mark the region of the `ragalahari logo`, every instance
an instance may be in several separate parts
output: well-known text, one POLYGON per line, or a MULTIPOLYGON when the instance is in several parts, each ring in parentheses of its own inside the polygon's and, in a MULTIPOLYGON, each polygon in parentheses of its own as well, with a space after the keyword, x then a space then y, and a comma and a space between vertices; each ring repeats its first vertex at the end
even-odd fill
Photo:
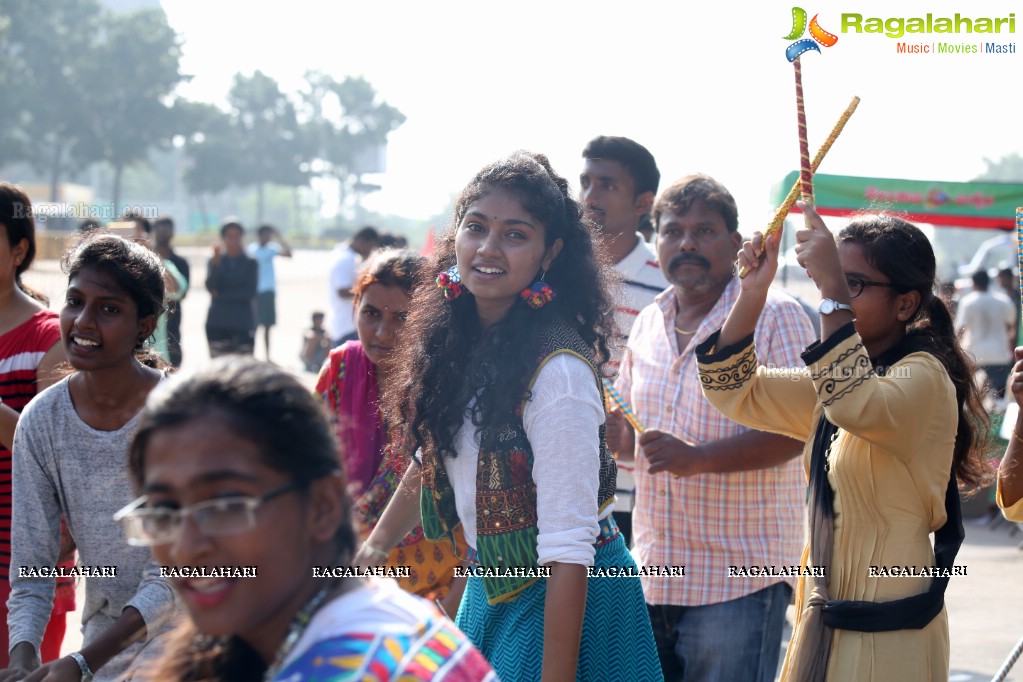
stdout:
POLYGON ((827 47, 834 46, 838 41, 838 37, 820 27, 818 20, 818 15, 814 15, 807 28, 807 12, 799 7, 792 7, 792 31, 783 39, 790 40, 796 40, 785 51, 786 57, 790 63, 794 61, 807 51, 814 50, 820 53, 821 51, 817 44, 827 47), (811 38, 801 38, 808 28, 811 38))

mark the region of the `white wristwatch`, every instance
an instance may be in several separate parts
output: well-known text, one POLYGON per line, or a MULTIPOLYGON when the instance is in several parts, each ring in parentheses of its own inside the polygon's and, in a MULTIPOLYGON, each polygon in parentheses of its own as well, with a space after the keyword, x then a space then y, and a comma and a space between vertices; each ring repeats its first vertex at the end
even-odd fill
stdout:
POLYGON ((824 315, 828 315, 840 310, 853 311, 852 305, 840 303, 830 298, 824 298, 819 305, 819 312, 824 315))
POLYGON ((92 682, 94 675, 87 663, 83 655, 79 652, 74 652, 67 655, 68 657, 73 659, 79 666, 81 671, 81 682, 92 682))

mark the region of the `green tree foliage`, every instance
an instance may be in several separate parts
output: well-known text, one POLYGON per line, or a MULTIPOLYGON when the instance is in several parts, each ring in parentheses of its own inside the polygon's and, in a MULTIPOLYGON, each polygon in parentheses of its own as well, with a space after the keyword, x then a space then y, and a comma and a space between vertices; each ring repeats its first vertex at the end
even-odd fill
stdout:
POLYGON ((0 0, 0 14, 5 20, 5 38, 0 44, 0 69, 3 73, 3 95, 0 99, 0 120, 4 125, 0 152, 4 161, 25 161, 37 172, 48 176, 51 187, 51 200, 56 200, 58 187, 64 174, 80 169, 92 161, 84 152, 75 149, 87 132, 91 91, 83 72, 92 57, 95 36, 100 27, 101 8, 95 0, 0 0))
POLYGON ((313 149, 314 167, 319 175, 334 179, 340 183, 342 200, 352 187, 360 171, 358 159, 385 143, 388 135, 405 122, 406 118, 397 108, 378 100, 377 93, 370 83, 361 77, 348 77, 340 81, 329 75, 318 72, 307 72, 307 90, 302 93, 303 112, 313 149))
POLYGON ((92 58, 83 62, 82 75, 88 88, 89 112, 83 117, 88 127, 75 151, 82 163, 97 159, 110 163, 114 173, 112 200, 116 206, 120 198, 122 173, 127 166, 147 159, 150 149, 156 146, 166 148, 177 131, 175 112, 170 99, 175 90, 186 78, 180 71, 180 41, 174 30, 169 26, 162 10, 150 9, 123 15, 108 14, 92 48, 92 58))
POLYGON ((211 103, 183 102, 177 106, 180 129, 186 138, 186 148, 189 159, 184 173, 184 183, 189 192, 198 196, 220 193, 233 184, 237 184, 241 173, 236 152, 241 143, 240 135, 234 125, 230 116, 211 103))
POLYGON ((233 134, 240 143, 236 150, 238 163, 236 183, 245 186, 256 186, 258 198, 257 221, 263 221, 264 187, 269 183, 293 187, 305 184, 309 176, 309 147, 305 133, 299 125, 295 104, 280 89, 275 80, 257 70, 252 76, 236 75, 228 100, 232 109, 231 118, 234 129, 233 134))

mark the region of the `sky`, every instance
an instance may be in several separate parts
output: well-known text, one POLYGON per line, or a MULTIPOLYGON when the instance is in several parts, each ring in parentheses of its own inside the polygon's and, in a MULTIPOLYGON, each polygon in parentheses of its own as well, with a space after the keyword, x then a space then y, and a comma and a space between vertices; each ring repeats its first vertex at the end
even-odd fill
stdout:
MULTIPOLYGON (((368 209, 425 220, 443 209, 479 168, 520 148, 547 153, 556 171, 577 187, 583 146, 594 136, 604 134, 630 136, 653 152, 662 175, 661 187, 691 172, 708 173, 724 183, 737 198, 741 227, 758 229, 772 213, 772 188, 799 164, 793 70, 784 54, 792 24, 792 1, 697 2, 577 0, 521 0, 516 3, 462 2, 366 2, 296 0, 264 5, 235 1, 161 0, 169 21, 183 39, 183 70, 194 77, 181 93, 191 98, 223 104, 234 73, 260 70, 277 79, 284 91, 297 91, 307 70, 366 77, 385 101, 399 108, 409 120, 389 137, 386 174, 366 178, 383 187, 365 200, 368 209)), ((834 46, 801 57, 811 157, 854 94, 862 103, 820 168, 821 173, 949 181, 967 181, 986 170, 985 160, 1023 152, 1018 84, 1023 65, 1023 5, 1005 0, 886 0, 799 0, 799 4, 840 40, 834 46), (843 13, 882 18, 939 16, 1004 17, 1016 12, 1016 33, 907 35, 899 40, 874 33, 841 32, 843 13), (1001 43, 1015 46, 1012 54, 898 54, 898 42, 1001 43)))

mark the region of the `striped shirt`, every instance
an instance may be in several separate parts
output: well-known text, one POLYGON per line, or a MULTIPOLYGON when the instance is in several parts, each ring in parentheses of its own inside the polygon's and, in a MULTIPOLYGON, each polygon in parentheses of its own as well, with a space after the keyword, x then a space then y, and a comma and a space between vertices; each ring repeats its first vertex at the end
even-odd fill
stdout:
MULTIPOLYGON (((667 473, 650 475, 641 449, 636 445, 636 506, 633 516, 634 552, 643 565, 686 565, 683 579, 641 578, 647 603, 690 606, 714 604, 743 597, 783 579, 769 576, 729 577, 729 567, 798 566, 803 545, 804 475, 798 458, 768 469, 677 478, 667 473)), ((630 404, 645 428, 669 432, 688 442, 702 444, 736 436, 750 430, 726 418, 703 397, 694 348, 721 328, 739 293, 738 279, 731 280, 680 356, 674 329, 676 312, 673 290, 659 295, 654 304, 641 312, 634 325, 616 387, 630 404)), ((800 350, 814 340, 810 321, 794 298, 772 291, 755 332, 758 355, 768 365, 802 368, 800 350)))
MULTIPOLYGON (((655 250, 643 238, 641 234, 636 233, 637 243, 631 252, 614 266, 623 283, 615 293, 615 319, 621 335, 618 341, 611 348, 612 356, 608 364, 609 371, 617 373, 628 336, 634 322, 641 310, 654 302, 656 296, 670 286, 657 263, 655 250)), ((621 512, 630 512, 634 505, 634 492, 635 488, 633 463, 619 460, 615 510, 621 512)))
MULTIPOLYGON (((60 340, 59 315, 52 310, 40 310, 19 326, 0 336, 0 397, 5 405, 20 413, 37 392, 37 368, 45 353, 60 340)), ((12 468, 11 451, 0 444, 0 575, 5 581, 8 577, 11 554, 11 535, 12 468)))

